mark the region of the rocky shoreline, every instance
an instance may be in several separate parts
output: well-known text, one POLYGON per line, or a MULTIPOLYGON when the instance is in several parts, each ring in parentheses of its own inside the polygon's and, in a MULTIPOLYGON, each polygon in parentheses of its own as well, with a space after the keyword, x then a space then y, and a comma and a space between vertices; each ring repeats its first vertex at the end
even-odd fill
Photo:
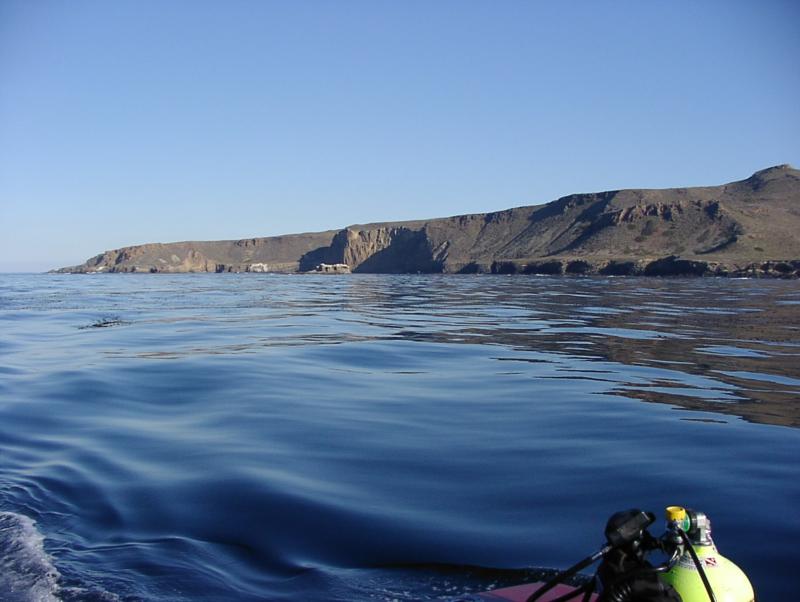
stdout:
MULTIPOLYGON (((510 260, 495 261, 490 264, 469 263, 456 272, 447 273, 466 274, 578 276, 708 277, 800 279, 800 260, 769 261, 748 263, 727 263, 690 260, 672 256, 651 260, 547 259, 530 261, 510 260)), ((329 274, 334 275, 348 275, 354 273, 347 264, 323 264, 308 270, 302 271, 274 269, 264 269, 259 265, 255 267, 245 264, 232 265, 218 264, 211 270, 203 270, 199 272, 230 273, 329 274)), ((135 266, 121 266, 108 269, 57 271, 63 273, 97 274, 102 273, 197 273, 197 271, 185 272, 160 271, 154 268, 142 269, 135 266)), ((444 273, 438 270, 418 273, 444 273)))
POLYGON ((794 279, 800 278, 800 260, 771 261, 747 263, 727 263, 690 260, 674 256, 651 260, 616 260, 602 261, 581 259, 563 260, 548 260, 527 262, 509 261, 494 262, 489 268, 489 272, 496 274, 582 275, 670 277, 674 276, 771 278, 794 279))

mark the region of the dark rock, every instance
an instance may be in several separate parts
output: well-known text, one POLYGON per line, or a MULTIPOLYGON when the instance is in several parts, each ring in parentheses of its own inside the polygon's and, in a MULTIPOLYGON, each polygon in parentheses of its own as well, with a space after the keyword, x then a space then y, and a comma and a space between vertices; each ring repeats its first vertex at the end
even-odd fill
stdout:
POLYGON ((484 266, 476 262, 470 262, 458 269, 455 273, 462 274, 477 274, 484 273, 488 270, 484 266))
POLYGON ((670 256, 648 263, 644 269, 644 275, 649 276, 702 276, 709 272, 709 268, 707 262, 681 259, 675 256, 670 256))
POLYGON ((593 266, 589 262, 582 260, 572 260, 567 263, 565 270, 566 274, 585 274, 590 273, 594 270, 593 266))
POLYGON ((553 275, 559 275, 563 274, 564 270, 562 262, 557 260, 550 260, 552 261, 532 262, 527 264, 523 269, 523 273, 528 274, 553 275))
POLYGON ((499 262, 493 262, 491 268, 491 273, 496 274, 516 274, 519 268, 516 263, 509 261, 501 261, 499 262))
POLYGON ((606 265, 599 269, 599 273, 603 275, 624 276, 635 275, 636 271, 636 264, 632 261, 620 261, 612 260, 606 264, 606 265))

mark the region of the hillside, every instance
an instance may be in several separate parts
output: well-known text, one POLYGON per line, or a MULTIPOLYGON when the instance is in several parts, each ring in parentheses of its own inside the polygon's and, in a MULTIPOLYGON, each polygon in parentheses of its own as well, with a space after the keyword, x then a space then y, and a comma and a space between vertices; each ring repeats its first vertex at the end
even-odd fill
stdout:
POLYGON ((681 274, 758 275, 790 277, 800 276, 800 171, 786 164, 757 172, 745 180, 719 186, 665 189, 634 189, 570 195, 543 205, 520 207, 497 212, 416 221, 354 225, 342 230, 230 241, 145 244, 108 251, 78 266, 63 268, 59 272, 87 273, 106 272, 308 272, 323 264, 346 264, 351 271, 388 273, 431 272, 462 273, 589 273, 662 275, 681 274))

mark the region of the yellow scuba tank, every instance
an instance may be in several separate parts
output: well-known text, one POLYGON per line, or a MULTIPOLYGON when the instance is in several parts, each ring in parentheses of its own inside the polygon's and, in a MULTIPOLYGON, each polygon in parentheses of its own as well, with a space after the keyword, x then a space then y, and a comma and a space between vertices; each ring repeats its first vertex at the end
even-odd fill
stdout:
POLYGON ((671 506, 666 509, 667 530, 671 533, 680 555, 676 563, 660 577, 678 592, 684 602, 708 602, 711 598, 708 592, 707 584, 711 589, 717 602, 753 602, 755 598, 754 591, 747 577, 739 567, 719 553, 711 538, 711 522, 704 513, 685 509, 678 506, 671 506), (703 573, 708 582, 704 584, 703 573))

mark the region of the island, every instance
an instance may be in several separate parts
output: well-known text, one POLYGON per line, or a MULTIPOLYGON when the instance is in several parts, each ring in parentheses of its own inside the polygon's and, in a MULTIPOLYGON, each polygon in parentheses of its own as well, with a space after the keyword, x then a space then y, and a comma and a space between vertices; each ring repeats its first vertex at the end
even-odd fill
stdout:
POLYGON ((54 270, 60 273, 122 273, 234 272, 283 273, 402 273, 630 275, 664 276, 677 275, 702 275, 795 278, 800 277, 800 171, 786 164, 758 171, 747 179, 717 186, 662 189, 631 189, 569 195, 545 204, 518 207, 494 212, 422 220, 352 225, 339 230, 227 241, 204 241, 144 244, 106 251, 80 265, 54 270))

